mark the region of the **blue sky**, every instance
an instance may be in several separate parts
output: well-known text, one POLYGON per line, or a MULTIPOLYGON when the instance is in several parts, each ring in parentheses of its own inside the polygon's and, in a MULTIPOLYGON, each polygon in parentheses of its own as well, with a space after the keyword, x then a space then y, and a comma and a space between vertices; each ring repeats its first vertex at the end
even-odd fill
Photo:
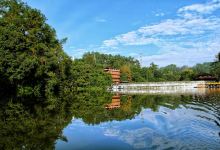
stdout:
POLYGON ((177 64, 178 66, 187 65, 191 66, 197 63, 215 60, 215 56, 220 50, 220 0, 58 0, 25 0, 29 5, 42 11, 48 20, 47 22, 57 31, 57 35, 59 39, 67 37, 68 41, 64 46, 65 52, 74 58, 80 58, 85 52, 92 51, 97 51, 109 54, 117 54, 134 57, 139 60, 143 66, 148 66, 152 61, 160 66, 164 66, 170 64, 177 64))

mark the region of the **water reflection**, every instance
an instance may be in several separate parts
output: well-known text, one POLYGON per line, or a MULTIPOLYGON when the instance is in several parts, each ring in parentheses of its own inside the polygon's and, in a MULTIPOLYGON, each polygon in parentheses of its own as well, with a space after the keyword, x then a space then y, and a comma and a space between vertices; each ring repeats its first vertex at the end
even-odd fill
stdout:
POLYGON ((0 109, 0 149, 3 150, 26 149, 55 149, 55 142, 58 138, 63 141, 67 141, 66 137, 62 135, 62 129, 68 125, 72 118, 72 117, 68 115, 69 112, 65 104, 61 104, 61 108, 51 111, 44 107, 40 105, 36 105, 32 107, 23 103, 13 102, 11 101, 6 104, 1 104, 0 109))
MULTIPOLYGON (((0 134, 1 138, 0 143, 0 149, 75 149, 79 150, 90 149, 159 149, 218 149, 220 146, 220 93, 212 90, 205 94, 159 95, 152 94, 140 95, 125 95, 121 93, 82 92, 72 94, 61 98, 57 98, 56 105, 51 108, 46 105, 32 104, 33 100, 31 99, 14 100, 11 98, 0 105, 0 134)), ((34 100, 37 101, 45 101, 43 100, 34 100)))
POLYGON ((120 97, 122 97, 118 94, 117 94, 113 96, 112 97, 112 102, 110 104, 106 104, 105 108, 108 109, 113 109, 120 108, 120 97))
MULTIPOLYGON (((212 91, 205 94, 171 95, 124 95, 120 93, 105 96, 107 102, 103 103, 104 104, 99 103, 99 112, 95 111, 95 110, 90 113, 90 120, 85 120, 85 118, 80 116, 76 117, 68 127, 64 129, 64 134, 71 141, 65 144, 58 140, 56 147, 58 149, 202 149, 200 148, 209 149, 218 149, 220 146, 219 129, 220 117, 220 95, 217 93, 212 91)), ((99 95, 96 94, 95 100, 99 99, 99 95)), ((90 95, 90 100, 91 100, 94 95, 90 95)), ((86 108, 87 112, 90 111, 89 108, 86 108)))
POLYGON ((131 98, 132 98, 131 96, 127 96, 127 100, 121 104, 121 99, 122 95, 118 93, 116 93, 116 94, 112 96, 112 100, 111 103, 106 104, 105 107, 108 111, 109 110, 121 108, 123 110, 128 112, 129 109, 131 109, 131 98))

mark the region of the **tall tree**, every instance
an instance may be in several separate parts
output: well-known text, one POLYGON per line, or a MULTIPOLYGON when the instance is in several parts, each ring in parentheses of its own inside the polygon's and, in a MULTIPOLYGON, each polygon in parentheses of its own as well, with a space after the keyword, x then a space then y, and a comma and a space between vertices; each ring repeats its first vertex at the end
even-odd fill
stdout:
POLYGON ((131 74, 131 70, 129 66, 128 65, 124 65, 120 68, 122 75, 125 75, 125 79, 123 80, 127 81, 126 80, 130 82, 131 82, 132 77, 131 74))
POLYGON ((61 42, 56 38, 56 33, 54 29, 49 26, 46 22, 45 16, 35 9, 30 8, 29 6, 22 2, 18 0, 1 0, 0 3, 0 76, 2 80, 0 82, 4 83, 5 86, 15 90, 21 94, 30 94, 39 95, 41 94, 46 95, 52 92, 56 91, 58 92, 62 82, 67 79, 70 73, 71 59, 64 53, 61 42))
POLYGON ((220 79, 220 51, 216 56, 216 61, 212 63, 212 68, 211 72, 218 78, 219 81, 220 79))

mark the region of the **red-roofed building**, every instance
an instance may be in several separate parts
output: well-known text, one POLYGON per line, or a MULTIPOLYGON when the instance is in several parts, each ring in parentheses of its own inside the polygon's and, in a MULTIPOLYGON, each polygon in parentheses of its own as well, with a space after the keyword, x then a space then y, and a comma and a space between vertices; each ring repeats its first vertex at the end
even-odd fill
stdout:
POLYGON ((111 74, 112 79, 113 83, 117 84, 121 82, 120 80, 120 76, 121 74, 119 69, 114 69, 107 67, 109 68, 105 68, 104 71, 110 74, 111 74))

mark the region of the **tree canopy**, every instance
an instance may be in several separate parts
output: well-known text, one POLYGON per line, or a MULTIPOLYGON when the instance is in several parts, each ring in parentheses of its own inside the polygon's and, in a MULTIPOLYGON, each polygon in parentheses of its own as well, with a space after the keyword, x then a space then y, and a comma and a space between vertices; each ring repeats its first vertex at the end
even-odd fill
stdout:
POLYGON ((26 95, 34 94, 35 96, 46 95, 50 94, 51 92, 58 91, 64 82, 69 79, 70 75, 70 69, 72 62, 70 58, 63 52, 61 41, 57 39, 55 30, 49 26, 46 22, 46 18, 40 11, 31 8, 23 2, 15 0, 2 0, 0 3, 0 84, 4 87, 23 95, 28 94, 26 95))
MULTIPOLYGON (((94 72, 99 72, 100 75, 104 67, 109 67, 122 70, 121 71, 121 80, 123 81, 136 82, 146 82, 169 81, 187 81, 196 80, 196 78, 200 75, 208 74, 212 74, 214 76, 219 78, 218 76, 220 73, 218 72, 220 69, 218 68, 219 62, 217 61, 213 63, 209 62, 208 62, 197 64, 191 67, 187 66, 178 67, 174 63, 164 67, 160 67, 154 63, 152 63, 148 66, 141 67, 139 61, 131 57, 127 57, 118 55, 103 54, 96 52, 87 52, 89 53, 85 53, 81 59, 76 59, 75 62, 80 62, 79 70, 78 74, 84 74, 84 73, 80 73, 80 68, 80 67, 85 68, 85 70, 82 70, 81 72, 85 72, 87 67, 85 66, 90 66, 91 68, 95 68, 94 72)), ((83 76, 88 79, 86 75, 83 76)))

